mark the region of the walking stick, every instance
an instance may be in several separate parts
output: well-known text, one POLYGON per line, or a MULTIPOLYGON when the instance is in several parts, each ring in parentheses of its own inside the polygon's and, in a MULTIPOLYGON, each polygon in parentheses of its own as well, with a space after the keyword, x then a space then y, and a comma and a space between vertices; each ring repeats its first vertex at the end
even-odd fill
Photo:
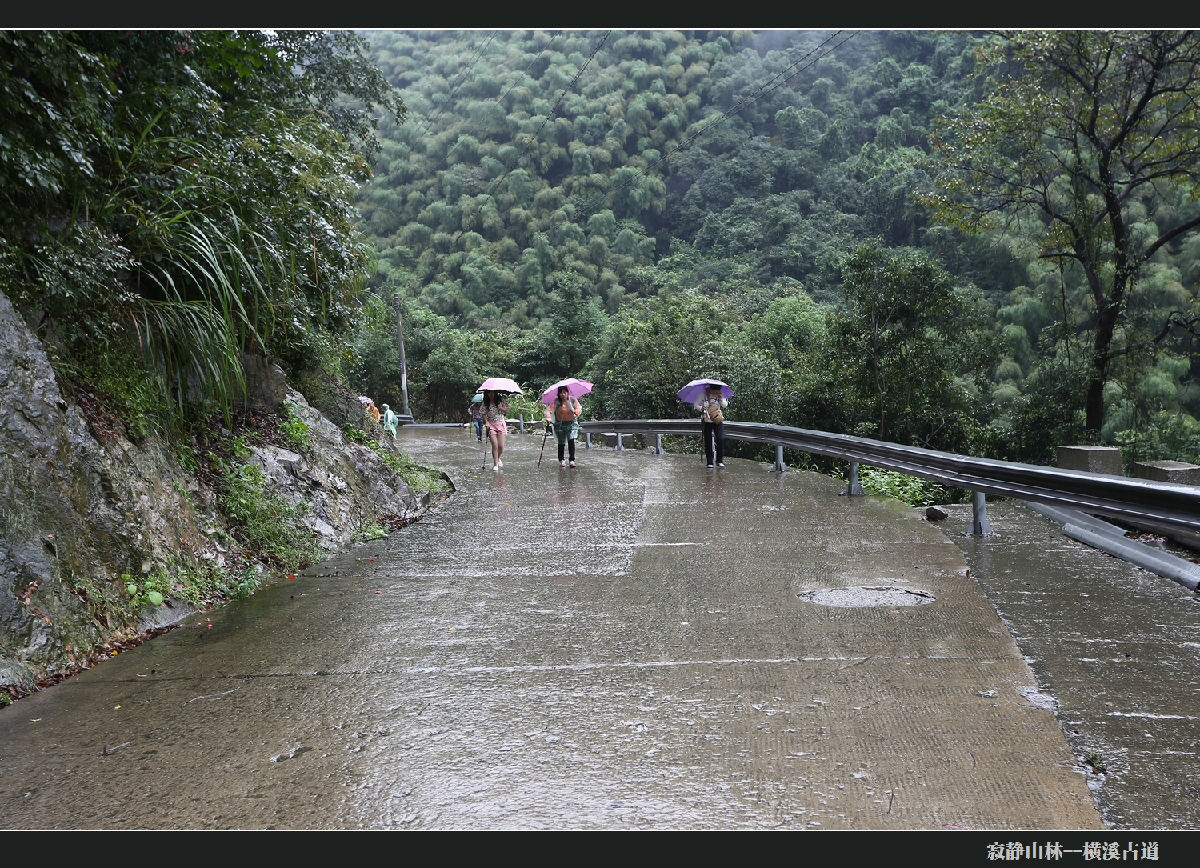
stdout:
POLYGON ((551 423, 547 422, 542 444, 541 449, 539 453, 539 458, 537 466, 539 470, 542 459, 544 451, 544 447, 550 431, 550 424, 551 423))

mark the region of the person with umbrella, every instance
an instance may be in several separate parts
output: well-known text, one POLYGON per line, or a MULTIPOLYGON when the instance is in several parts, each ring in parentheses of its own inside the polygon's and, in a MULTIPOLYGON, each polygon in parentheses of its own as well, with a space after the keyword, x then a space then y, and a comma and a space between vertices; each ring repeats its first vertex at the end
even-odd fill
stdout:
POLYGON ((380 424, 381 416, 380 410, 376 406, 372 399, 366 396, 359 396, 359 401, 363 404, 365 417, 373 420, 375 424, 380 424))
POLYGON ((498 471, 503 465, 501 457, 504 450, 505 440, 507 429, 507 415, 509 411, 509 404, 502 393, 494 389, 486 389, 483 393, 483 399, 481 403, 483 420, 488 430, 493 460, 493 471, 498 471))
POLYGON ((720 384, 709 381, 692 405, 701 415, 703 439, 707 469, 714 468, 714 457, 717 466, 723 468, 723 433, 724 409, 729 404, 720 384))
POLYGON ((512 379, 504 377, 488 377, 476 391, 483 394, 482 408, 483 418, 488 431, 493 458, 493 470, 497 471, 504 466, 501 458, 504 448, 504 442, 507 431, 507 417, 509 406, 505 396, 509 394, 523 394, 521 387, 512 379))
POLYGON ((482 408, 483 395, 477 393, 471 400, 468 407, 468 413, 474 425, 477 441, 482 442, 482 435, 484 424, 482 408))
POLYGON ((553 402, 546 407, 545 416, 547 427, 555 433, 558 449, 558 456, 560 467, 566 467, 567 463, 564 459, 564 450, 569 449, 569 467, 576 467, 576 441, 579 429, 578 420, 583 410, 579 398, 571 396, 569 384, 560 384, 555 391, 553 402))

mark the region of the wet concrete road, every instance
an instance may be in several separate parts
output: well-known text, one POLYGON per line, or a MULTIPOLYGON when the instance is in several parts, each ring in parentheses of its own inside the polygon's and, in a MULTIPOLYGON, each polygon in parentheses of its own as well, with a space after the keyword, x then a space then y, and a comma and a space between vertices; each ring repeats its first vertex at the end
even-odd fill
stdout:
MULTIPOLYGON (((1200 830, 1200 597, 1188 588, 1062 535, 1058 524, 1018 504, 1007 502, 988 506, 995 535, 986 539, 949 534, 968 555, 974 574, 1016 639, 1053 706, 1075 756, 1095 762, 1104 772, 1087 776, 1105 823, 1115 829, 1200 830)), ((970 517, 970 507, 953 507, 951 520, 963 527, 970 517)))
MULTIPOLYGON (((560 469, 551 454, 536 468, 540 435, 511 435, 502 472, 482 470, 480 446, 462 429, 403 428, 399 445, 428 465, 448 468, 459 492, 420 522, 235 604, 198 619, 0 712, 0 815, 6 829, 869 829, 1102 830, 1108 825, 1038 678, 987 595, 1004 600, 1003 582, 971 578, 963 550, 917 511, 884 499, 838 497, 842 482, 809 473, 768 473, 768 465, 732 459, 724 470, 706 471, 697 457, 581 448, 578 469, 560 469)), ((1172 814, 1170 828, 1191 827, 1195 814, 1172 814)), ((1194 691, 1176 707, 1194 714, 1194 691)), ((1141 721, 1161 732, 1181 724, 1141 721)))

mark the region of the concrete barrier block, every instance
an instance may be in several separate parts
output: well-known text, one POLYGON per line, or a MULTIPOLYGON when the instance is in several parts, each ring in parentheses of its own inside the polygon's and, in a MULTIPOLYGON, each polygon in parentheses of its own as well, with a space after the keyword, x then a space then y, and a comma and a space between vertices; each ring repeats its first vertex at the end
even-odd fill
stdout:
POLYGON ((1200 485, 1200 465, 1170 460, 1160 460, 1156 461, 1140 461, 1134 462, 1133 469, 1135 477, 1153 480, 1190 485, 1200 485))
POLYGON ((1120 447, 1092 446, 1057 446, 1057 466, 1061 468, 1113 475, 1124 475, 1120 447))

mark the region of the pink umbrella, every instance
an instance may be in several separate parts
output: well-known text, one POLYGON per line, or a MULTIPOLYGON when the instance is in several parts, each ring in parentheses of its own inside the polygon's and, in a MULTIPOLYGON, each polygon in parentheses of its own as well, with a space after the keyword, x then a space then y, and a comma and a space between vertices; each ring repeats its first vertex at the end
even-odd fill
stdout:
POLYGON ((572 399, 576 399, 590 392, 595 387, 593 383, 572 377, 556 382, 541 394, 541 402, 547 405, 552 404, 556 398, 558 389, 563 386, 567 386, 569 395, 572 399))
POLYGON ((521 387, 512 379, 501 377, 491 377, 484 381, 477 391, 493 391, 509 393, 523 394, 521 387))
POLYGON ((710 385, 718 386, 722 394, 727 400, 732 397, 733 392, 731 387, 726 382, 710 378, 702 378, 691 381, 677 392, 677 396, 683 403, 694 404, 710 385))

